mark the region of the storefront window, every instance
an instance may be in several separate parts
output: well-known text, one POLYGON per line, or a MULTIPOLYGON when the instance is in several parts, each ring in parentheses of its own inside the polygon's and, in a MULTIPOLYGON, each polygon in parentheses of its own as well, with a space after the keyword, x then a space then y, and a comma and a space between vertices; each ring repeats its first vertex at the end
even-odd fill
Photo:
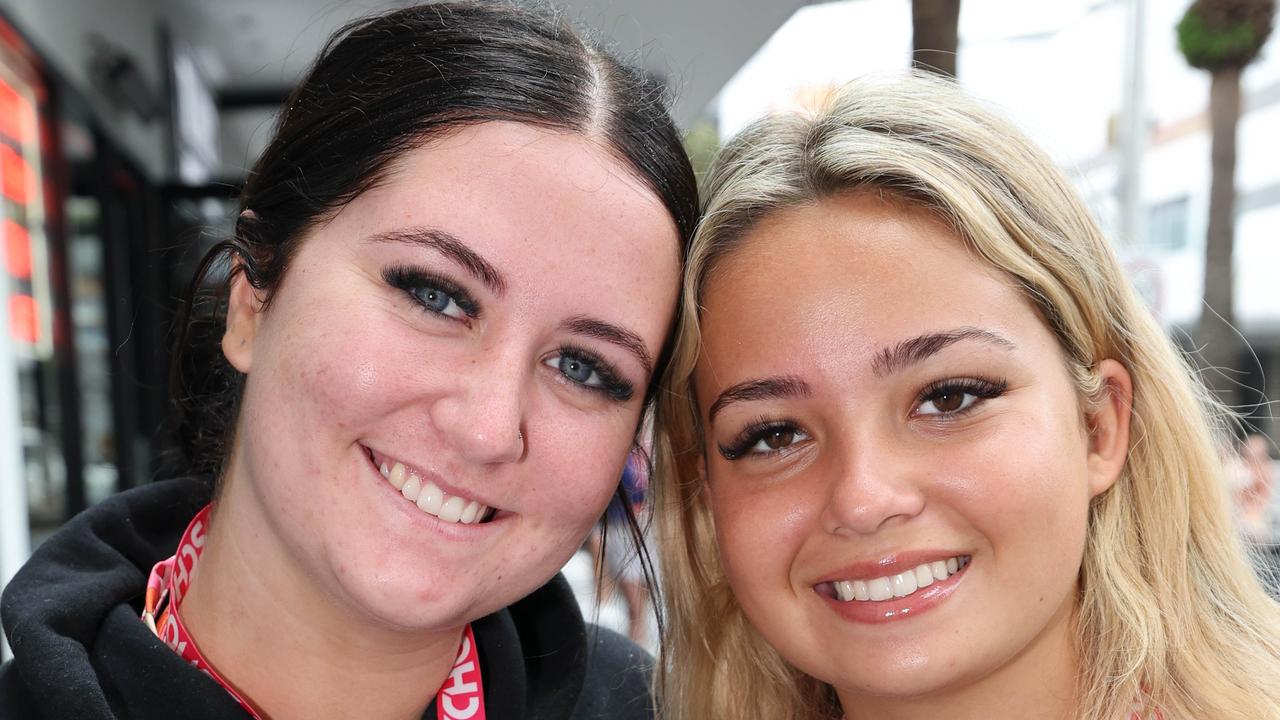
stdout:
POLYGON ((104 281, 106 270, 103 243, 98 231, 100 223, 99 203, 93 197, 68 197, 65 207, 68 225, 68 241, 69 277, 72 301, 71 317, 74 330, 77 378, 81 411, 82 460, 87 504, 97 503, 116 490, 118 475, 112 407, 112 398, 109 327, 106 309, 107 297, 104 281))
POLYGON ((62 521, 66 468, 61 440, 63 433, 57 369, 54 360, 53 285, 45 213, 45 178, 41 159, 42 135, 38 109, 44 92, 41 80, 20 46, 6 34, 0 43, 0 233, 3 237, 5 264, 4 302, 8 332, 0 348, 0 371, 17 375, 17 430, 0 454, 13 453, 21 459, 20 478, 15 488, 14 478, 0 476, 8 491, 5 499, 18 498, 25 491, 32 526, 49 525, 62 521))

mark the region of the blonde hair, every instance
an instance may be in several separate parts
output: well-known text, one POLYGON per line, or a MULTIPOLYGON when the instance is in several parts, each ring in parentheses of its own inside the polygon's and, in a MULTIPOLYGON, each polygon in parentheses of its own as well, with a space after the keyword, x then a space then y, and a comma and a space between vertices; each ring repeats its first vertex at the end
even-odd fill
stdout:
POLYGON ((1051 161, 1020 132, 946 81, 915 76, 860 80, 843 88, 817 114, 770 116, 748 127, 720 152, 709 175, 704 217, 690 249, 677 342, 657 411, 655 496, 667 630, 657 683, 665 720, 767 717, 772 719, 833 718, 840 712, 830 688, 792 668, 749 624, 733 597, 718 553, 712 521, 698 468, 704 443, 690 381, 699 350, 699 301, 708 279, 749 230, 771 213, 860 189, 882 192, 943 217, 975 253, 1019 283, 1061 345, 1068 369, 1086 402, 1103 391, 1093 368, 1112 357, 1129 369, 1133 382, 1131 438, 1126 469, 1112 488, 1093 500, 1079 584, 1078 634, 1080 719, 1125 719, 1142 698, 1169 720, 1280 718, 1280 613, 1256 580, 1230 516, 1218 446, 1229 421, 1133 290, 1107 242, 1077 194, 1051 161))

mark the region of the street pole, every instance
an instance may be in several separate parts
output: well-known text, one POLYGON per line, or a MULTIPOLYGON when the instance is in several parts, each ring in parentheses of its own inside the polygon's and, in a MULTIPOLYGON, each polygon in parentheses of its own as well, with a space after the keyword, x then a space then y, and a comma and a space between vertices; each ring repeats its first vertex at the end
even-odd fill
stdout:
POLYGON ((1147 137, 1145 95, 1145 0, 1129 0, 1127 10, 1127 41, 1125 63, 1123 105, 1121 123, 1122 130, 1121 164, 1117 189, 1120 211, 1120 245, 1132 247, 1144 241, 1144 209, 1142 199, 1142 179, 1143 159, 1147 137))
MULTIPOLYGON (((21 425, 17 360, 14 348, 15 341, 9 325, 10 279, 7 272, 0 270, 0 592, 29 556, 30 542, 21 425)), ((7 640, 0 631, 0 663, 11 655, 7 640)))

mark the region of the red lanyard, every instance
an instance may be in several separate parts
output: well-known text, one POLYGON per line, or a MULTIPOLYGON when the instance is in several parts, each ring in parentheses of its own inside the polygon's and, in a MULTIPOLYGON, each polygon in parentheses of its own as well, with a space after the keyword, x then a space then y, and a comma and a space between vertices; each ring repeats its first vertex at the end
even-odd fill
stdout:
MULTIPOLYGON (((256 720, 263 720, 262 713, 231 685, 223 679, 201 653, 180 619, 178 612, 179 605, 189 586, 192 572, 204 548, 211 506, 206 506, 195 517, 184 532, 175 555, 156 564, 150 574, 147 584, 142 620, 164 642, 195 668, 204 672, 221 685, 256 720)), ((478 663, 478 653, 471 625, 466 625, 458 654, 447 679, 436 696, 437 720, 485 720, 482 679, 478 663)))

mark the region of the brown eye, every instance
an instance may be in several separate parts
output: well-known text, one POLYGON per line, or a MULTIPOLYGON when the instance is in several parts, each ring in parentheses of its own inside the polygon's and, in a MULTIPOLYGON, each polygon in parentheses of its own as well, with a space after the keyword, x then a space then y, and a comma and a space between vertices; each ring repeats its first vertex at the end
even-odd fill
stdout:
POLYGON ((966 393, 957 391, 949 391, 938 394, 932 399, 932 403, 938 412, 945 413, 949 413, 958 410, 963 406, 966 393))
POLYGON ((958 378, 943 381, 933 384, 924 389, 918 398, 916 408, 912 411, 913 416, 931 417, 937 420, 946 420, 959 417, 968 412, 976 405, 999 397, 1005 393, 1008 387, 1006 380, 990 381, 979 378, 958 378))
POLYGON ((795 441, 795 431, 792 429, 782 428, 778 428, 765 435, 762 440, 769 449, 776 450, 790 446, 795 441))
POLYGON ((732 445, 719 445, 720 452, 726 460, 733 461, 746 457, 762 457, 780 455, 793 449, 797 445, 807 441, 811 438, 805 431, 787 421, 757 425, 746 429, 732 445))

